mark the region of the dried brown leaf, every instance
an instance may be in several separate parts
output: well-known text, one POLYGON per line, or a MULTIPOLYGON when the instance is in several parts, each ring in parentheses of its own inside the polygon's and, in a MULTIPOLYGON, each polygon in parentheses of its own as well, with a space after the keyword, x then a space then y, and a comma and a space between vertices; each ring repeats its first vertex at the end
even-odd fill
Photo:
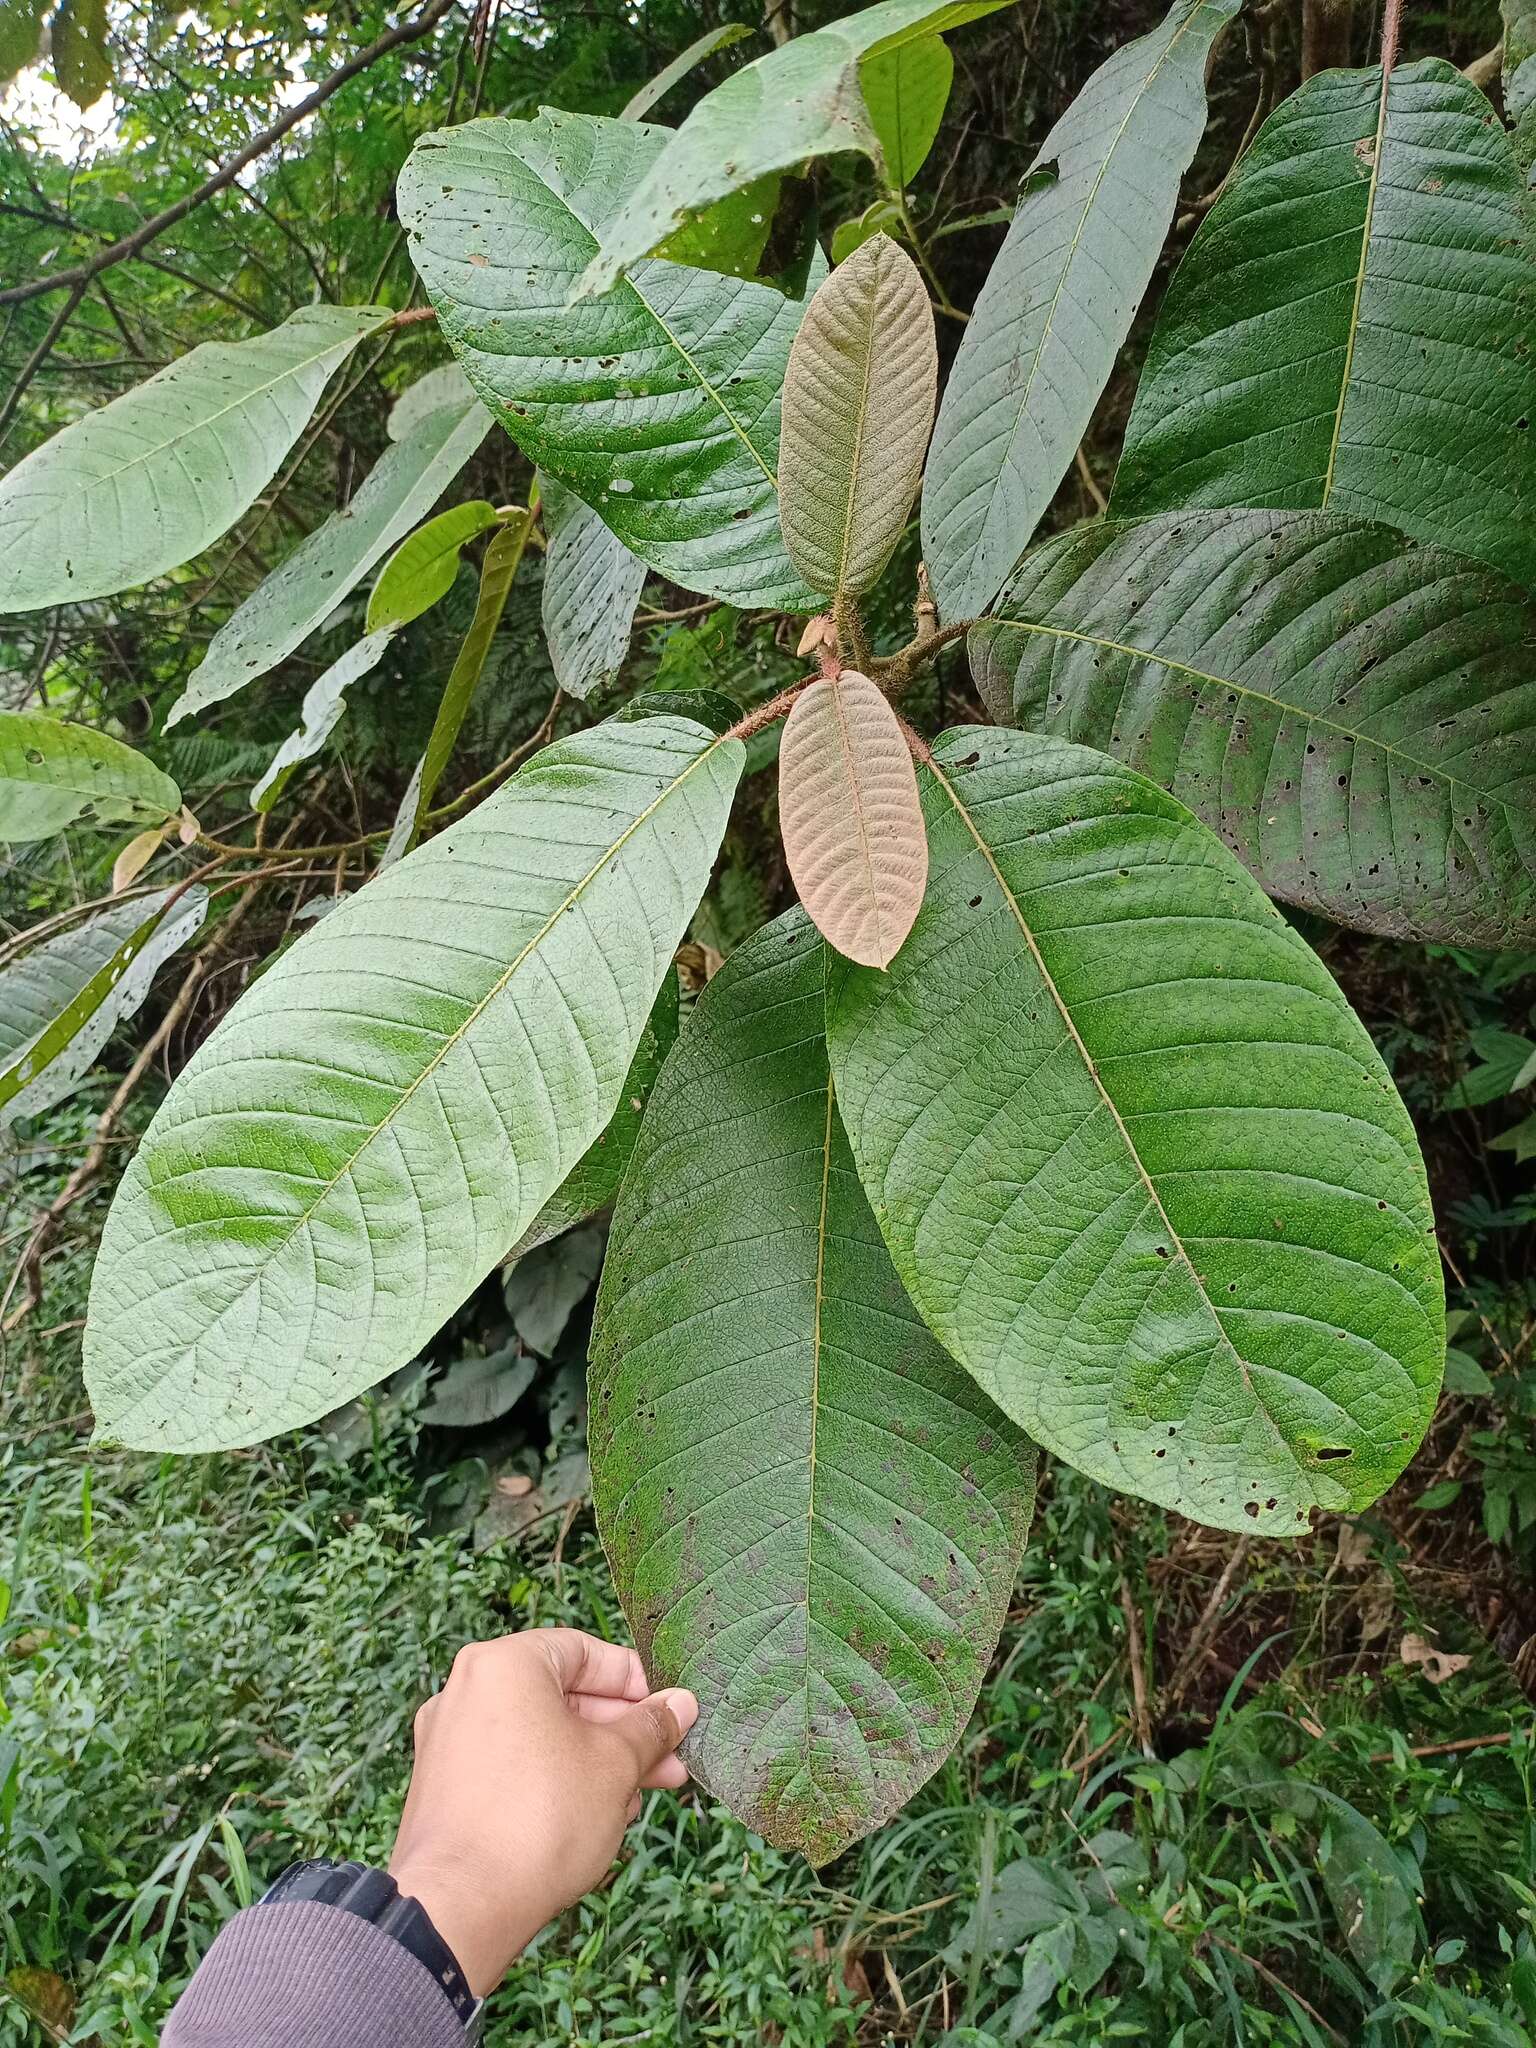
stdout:
POLYGON ((879 233, 839 265, 816 291, 791 350, 783 394, 779 466, 780 522, 786 548, 806 582, 826 593, 860 594, 875 582, 899 540, 914 501, 932 425, 937 388, 937 350, 932 312, 922 278, 912 260, 886 235, 879 233))
POLYGON ((1438 1686, 1468 1666, 1471 1660, 1469 1655, 1443 1652, 1415 1632, 1403 1635, 1399 1650, 1400 1660, 1405 1666, 1422 1666, 1425 1677, 1433 1684, 1438 1686))
POLYGON ((813 682, 796 699, 783 732, 780 751, 780 824, 790 872, 805 909, 829 942, 850 959, 884 969, 896 955, 921 907, 927 880, 928 850, 913 760, 897 717, 874 683, 857 671, 845 670, 835 679, 813 682))

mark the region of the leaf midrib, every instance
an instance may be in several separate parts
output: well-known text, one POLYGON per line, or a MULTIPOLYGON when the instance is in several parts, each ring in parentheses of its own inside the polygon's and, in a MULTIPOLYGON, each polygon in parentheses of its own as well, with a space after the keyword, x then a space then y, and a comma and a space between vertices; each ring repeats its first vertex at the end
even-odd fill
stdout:
MULTIPOLYGON (((338 337, 305 358, 292 362, 280 373, 263 383, 246 390, 214 413, 196 421, 162 441, 142 450, 128 461, 113 469, 97 472, 88 481, 87 488, 92 489, 115 480, 134 468, 193 438, 196 434, 209 430, 230 413, 249 405, 318 364, 335 351, 356 346, 372 329, 365 325, 352 338, 338 337)), ((170 368, 175 369, 190 362, 195 350, 170 368)), ((227 348, 239 348, 241 343, 219 345, 227 348)), ((167 372, 167 386, 173 386, 174 379, 167 372)))
POLYGON ((934 758, 927 765, 979 850, 1024 940, 1043 983, 1104 1107, 1108 1110, 1126 1152, 1168 1238, 1171 1249, 1185 1269, 1215 1331, 1218 1343, 1232 1360, 1258 1414, 1264 1418, 1279 1449, 1300 1476, 1304 1468, 1254 1384, 1248 1364, 1229 1337, 1216 1304, 1211 1299, 1177 1230, 1173 1225, 1152 1176, 1144 1164, 1121 1113, 1098 1072, 1097 1064, 1052 976, 1034 934, 991 849, 956 790, 934 758))
POLYGON ((840 680, 832 679, 827 684, 836 719, 840 749, 843 757, 869 902, 877 938, 883 954, 885 937, 885 921, 866 812, 859 776, 859 760, 847 719, 847 709, 840 680))
POLYGON ((1391 72, 1383 66, 1378 112, 1365 213, 1361 231, 1361 244, 1338 396, 1328 456, 1322 483, 1321 507, 1326 508, 1330 501, 1353 370, 1353 364, 1359 332, 1364 287, 1369 263, 1375 209, 1380 182, 1388 112, 1391 72))
POLYGON ((625 844, 725 742, 722 736, 703 749, 630 823, 622 833, 611 842, 534 933, 485 994, 384 1115, 364 1136, 273 1248, 263 1253, 257 1269, 212 1321, 208 1329, 215 1327, 246 1294, 260 1272, 271 1268, 347 1176, 375 1139, 390 1127, 437 1068, 459 1046, 491 1003, 503 992, 515 974, 625 844))

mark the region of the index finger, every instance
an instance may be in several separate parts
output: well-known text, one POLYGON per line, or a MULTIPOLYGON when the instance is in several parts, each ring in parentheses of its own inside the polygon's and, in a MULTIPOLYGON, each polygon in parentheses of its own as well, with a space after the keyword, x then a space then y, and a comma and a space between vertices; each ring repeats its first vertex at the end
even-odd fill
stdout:
POLYGON ((624 1646, 605 1642, 583 1632, 564 1628, 533 1630, 533 1639, 549 1660, 563 1692, 637 1702, 647 1697, 649 1689, 638 1652, 624 1646))

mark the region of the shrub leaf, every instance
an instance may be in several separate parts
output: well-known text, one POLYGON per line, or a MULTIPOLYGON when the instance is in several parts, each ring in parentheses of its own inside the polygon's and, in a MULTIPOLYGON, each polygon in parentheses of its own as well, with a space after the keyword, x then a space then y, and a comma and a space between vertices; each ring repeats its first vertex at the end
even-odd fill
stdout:
POLYGON ((1101 522, 1049 540, 1027 555, 992 620, 969 636, 973 672, 993 718, 1101 748, 1163 784, 1220 834, 1271 893, 1367 931, 1500 947, 1536 937, 1536 605, 1484 565, 1409 542, 1393 530, 1331 513, 1239 512, 1165 515, 1142 523, 1101 522))
POLYGON ((591 729, 548 748, 477 810, 345 900, 253 984, 176 1080, 119 1187, 95 1267, 86 1340, 85 1375, 104 1439, 179 1451, 245 1444, 317 1418, 411 1359, 515 1241, 610 1120, 657 990, 709 875, 742 759, 742 747, 677 718, 591 729))
POLYGON ((229 530, 270 480, 308 421, 332 372, 366 335, 392 316, 385 308, 311 305, 268 333, 235 343, 206 343, 44 443, 0 480, 0 612, 20 612, 109 594, 146 581, 188 561, 229 530))
POLYGON ((855 1175, 829 1089, 822 1024, 826 950, 798 910, 748 939, 712 979, 656 1087, 615 1217, 594 1325, 589 1428, 596 1513, 623 1603, 653 1683, 689 1685, 702 1708, 685 1750, 692 1772, 754 1830, 820 1864, 894 1813, 942 1761, 966 1724, 1003 1618, 1033 1505, 1035 1452, 925 1330, 899 1283, 855 1175))
POLYGON ((590 504, 631 551, 676 583, 738 603, 811 607, 778 539, 776 465, 780 398, 789 348, 805 306, 763 285, 662 262, 645 265, 614 292, 567 312, 564 300, 596 247, 596 231, 668 141, 666 129, 545 109, 531 121, 485 119, 422 136, 401 173, 397 194, 413 257, 449 340, 474 388, 536 465, 590 504))
POLYGON ((789 556, 812 588, 828 596, 862 594, 875 583, 901 537, 919 485, 937 394, 938 360, 933 318, 923 281, 913 261, 886 235, 878 234, 858 248, 818 287, 791 349, 784 393, 781 438, 780 521, 789 556))
POLYGON ((1031 735, 970 727, 943 735, 923 776, 932 868, 924 911, 888 975, 845 968, 829 1000, 829 1044, 844 1124, 898 1270, 931 1329, 1022 1428, 1090 1476, 1220 1528, 1296 1533, 1315 1508, 1351 1512, 1370 1503, 1406 1464, 1432 1413, 1444 1357, 1443 1298, 1430 1204, 1414 1133, 1381 1059, 1326 970, 1229 853, 1173 798, 1101 754, 1031 735))
POLYGON ((1518 163, 1484 96, 1449 64, 1433 57, 1395 69, 1384 92, 1380 68, 1319 73, 1271 115, 1191 244, 1162 309, 1128 426, 1112 510, 1131 517, 1194 506, 1319 507, 1379 520, 1494 564, 1529 584, 1536 580, 1536 401, 1529 354, 1536 273, 1518 163))
POLYGON ((181 811, 181 794, 173 780, 137 751, 109 735, 44 713, 0 710, 0 842, 24 843, 49 837, 76 823, 161 825, 181 811))
POLYGON ((1237 9, 1238 0, 1178 0, 1158 29, 1118 50, 1093 76, 1045 139, 1026 177, 1025 194, 966 329, 939 411, 923 500, 923 548, 941 610, 947 618, 979 613, 995 597, 1044 514, 1082 438, 1151 277, 1206 120, 1204 74, 1211 43, 1237 9))

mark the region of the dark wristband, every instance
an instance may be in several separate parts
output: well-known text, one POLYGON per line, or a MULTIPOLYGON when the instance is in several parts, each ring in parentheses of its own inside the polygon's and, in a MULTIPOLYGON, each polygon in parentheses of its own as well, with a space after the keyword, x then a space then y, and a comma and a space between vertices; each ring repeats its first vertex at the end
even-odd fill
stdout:
POLYGON ((402 1894, 391 1875, 359 1863, 315 1859, 292 1864, 269 1886, 260 1903, 318 1902, 341 1908, 375 1926, 402 1946, 430 1972, 467 2028, 479 2007, 453 1954, 418 1901, 402 1894))

